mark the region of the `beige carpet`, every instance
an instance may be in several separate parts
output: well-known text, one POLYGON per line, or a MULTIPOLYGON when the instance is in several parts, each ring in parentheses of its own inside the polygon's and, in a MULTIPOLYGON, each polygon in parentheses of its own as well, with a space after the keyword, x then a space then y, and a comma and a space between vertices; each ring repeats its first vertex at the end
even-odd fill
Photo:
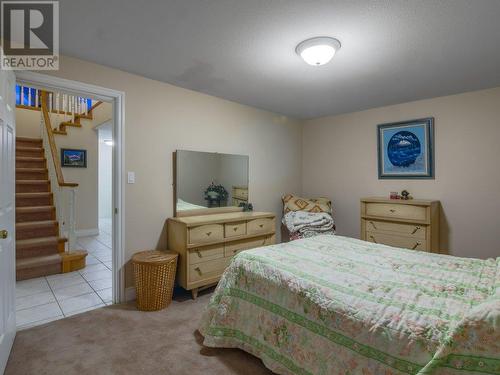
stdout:
POLYGON ((260 360, 242 351, 234 349, 214 349, 203 347, 202 338, 196 330, 202 310, 208 302, 210 294, 203 294, 195 301, 188 299, 174 301, 167 309, 159 312, 141 312, 136 310, 134 305, 116 305, 102 308, 26 330, 18 332, 5 374, 10 375, 48 374, 53 375, 90 374, 94 375, 119 374, 130 374, 221 375, 230 374, 247 375, 273 374, 265 368, 260 360))

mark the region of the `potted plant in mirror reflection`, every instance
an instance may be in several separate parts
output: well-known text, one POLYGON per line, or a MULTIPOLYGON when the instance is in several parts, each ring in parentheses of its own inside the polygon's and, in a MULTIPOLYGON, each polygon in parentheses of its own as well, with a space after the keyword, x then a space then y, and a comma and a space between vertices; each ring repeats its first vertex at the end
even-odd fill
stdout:
POLYGON ((207 187, 204 193, 205 199, 207 201, 208 207, 222 207, 227 205, 228 193, 226 189, 222 185, 218 185, 213 182, 207 187))
POLYGON ((240 202, 239 207, 242 207, 244 212, 248 212, 253 211, 253 207, 252 203, 250 203, 240 202))

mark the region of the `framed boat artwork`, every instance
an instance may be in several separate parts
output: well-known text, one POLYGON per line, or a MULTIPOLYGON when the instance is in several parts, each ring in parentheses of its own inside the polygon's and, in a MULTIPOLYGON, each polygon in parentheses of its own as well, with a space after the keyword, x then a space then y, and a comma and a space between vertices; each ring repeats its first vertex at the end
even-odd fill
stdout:
POLYGON ((383 124, 377 125, 378 151, 378 173, 379 179, 434 179, 434 118, 419 119, 401 122, 383 124))

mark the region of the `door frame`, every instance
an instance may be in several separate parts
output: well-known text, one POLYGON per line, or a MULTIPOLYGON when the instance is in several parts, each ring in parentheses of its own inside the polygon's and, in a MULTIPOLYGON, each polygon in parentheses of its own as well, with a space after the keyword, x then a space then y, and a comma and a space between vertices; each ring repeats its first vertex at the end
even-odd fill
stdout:
POLYGON ((85 83, 29 71, 17 71, 16 76, 16 81, 34 87, 73 92, 82 96, 90 96, 99 100, 113 102, 113 116, 112 121, 114 148, 113 153, 113 204, 114 210, 113 221, 112 257, 113 303, 126 302, 125 287, 125 265, 124 261, 125 245, 125 151, 125 92, 85 83))

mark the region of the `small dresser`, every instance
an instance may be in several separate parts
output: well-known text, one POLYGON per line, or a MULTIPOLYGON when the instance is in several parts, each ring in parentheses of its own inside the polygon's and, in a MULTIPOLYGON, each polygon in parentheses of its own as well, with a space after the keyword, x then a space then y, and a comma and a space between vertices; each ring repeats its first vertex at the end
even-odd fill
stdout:
POLYGON ((439 201, 431 200, 394 200, 383 198, 372 198, 361 198, 361 239, 366 241, 415 250, 430 252, 439 253, 439 216, 440 206, 439 201))
POLYGON ((172 218, 168 219, 168 248, 179 254, 179 259, 177 277, 178 284, 187 290, 191 290, 193 298, 197 297, 198 291, 218 282, 225 269, 229 264, 232 257, 242 251, 275 243, 275 214, 267 212, 240 212, 219 213, 172 218))

